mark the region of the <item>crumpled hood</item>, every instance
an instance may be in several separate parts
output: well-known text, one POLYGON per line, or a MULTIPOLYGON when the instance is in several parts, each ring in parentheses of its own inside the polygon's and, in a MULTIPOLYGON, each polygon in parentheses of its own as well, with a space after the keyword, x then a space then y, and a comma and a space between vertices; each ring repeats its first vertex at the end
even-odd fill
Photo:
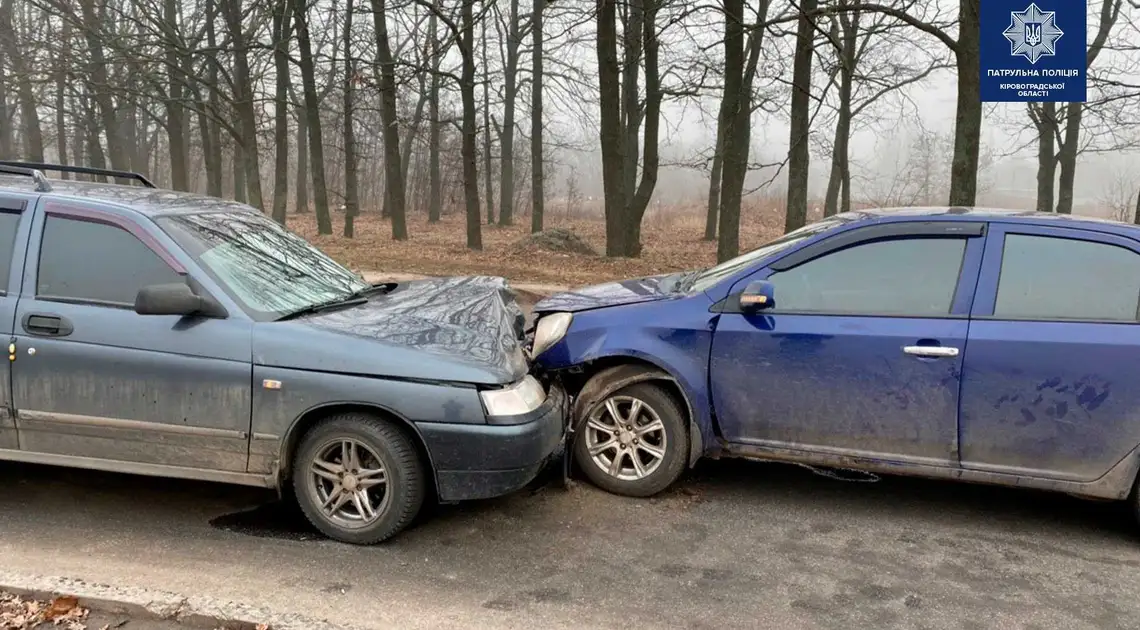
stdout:
POLYGON ((504 278, 480 276, 430 279, 400 283, 393 292, 372 296, 366 304, 261 326, 255 334, 255 361, 262 365, 399 378, 408 378, 488 384, 509 383, 524 377, 528 368, 522 345, 524 316, 504 278))
POLYGON ((671 296, 661 287, 662 283, 669 275, 654 276, 624 280, 579 288, 572 291, 555 294, 538 302, 534 308, 535 312, 574 312, 619 305, 659 300, 671 296))

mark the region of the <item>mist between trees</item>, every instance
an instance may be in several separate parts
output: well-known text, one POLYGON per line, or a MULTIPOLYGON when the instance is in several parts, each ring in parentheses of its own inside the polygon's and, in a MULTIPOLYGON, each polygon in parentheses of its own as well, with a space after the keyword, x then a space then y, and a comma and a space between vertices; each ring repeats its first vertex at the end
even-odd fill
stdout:
MULTIPOLYGON (((813 205, 830 214, 865 205, 975 204, 1001 164, 1014 159, 1036 161, 1036 210, 1071 213, 1081 165, 1093 154, 1124 156, 1140 145, 1140 0, 1089 0, 1089 102, 986 106, 979 101, 979 0, 576 0, 0 0, 0 156, 142 171, 167 187, 235 198, 285 221, 288 212, 314 213, 320 233, 332 234, 334 214, 344 213, 343 235, 352 237, 354 217, 367 210, 389 218, 393 239, 408 239, 408 215, 465 212, 467 247, 481 250, 483 225, 526 221, 540 232, 546 206, 599 196, 606 225, 606 255, 636 257, 641 251, 640 229, 648 207, 661 203, 661 178, 700 182, 708 240, 716 240, 719 260, 738 254, 741 210, 757 195, 785 197, 785 230, 803 226, 813 205), (919 97, 936 89, 954 118, 944 132, 930 126, 919 97), (901 161, 885 174, 881 151, 854 151, 854 143, 894 136, 901 161)), ((1101 197, 1118 217, 1132 220, 1140 206, 1140 172, 1117 159, 1119 174, 1101 197)))

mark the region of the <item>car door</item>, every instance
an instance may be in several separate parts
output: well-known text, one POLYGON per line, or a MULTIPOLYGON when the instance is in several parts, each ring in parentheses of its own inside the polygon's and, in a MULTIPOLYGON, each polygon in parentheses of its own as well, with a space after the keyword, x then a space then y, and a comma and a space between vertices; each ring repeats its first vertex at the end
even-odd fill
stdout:
POLYGON ((945 466, 957 466, 957 420, 959 376, 968 325, 968 313, 983 246, 984 223, 936 222, 888 223, 854 228, 787 255, 734 286, 737 292, 751 280, 766 279, 774 286, 774 308, 750 314, 725 312, 717 322, 711 349, 710 388, 716 415, 725 439, 738 444, 891 459, 896 461, 945 466))
MULTIPOLYGON (((29 226, 25 217, 33 214, 30 210, 35 201, 34 196, 0 192, 0 330, 6 343, 11 343, 14 317, 18 298, 22 268, 29 226)), ((11 354, 9 360, 4 362, 4 368, 0 372, 0 449, 19 449, 19 444, 11 393, 11 354)))
POLYGON ((34 219, 29 256, 17 311, 12 383, 21 449, 38 453, 166 466, 240 472, 246 470, 251 409, 251 322, 238 316, 220 319, 135 314, 132 303, 139 289, 150 284, 185 281, 186 268, 175 254, 181 256, 147 218, 85 206, 50 203, 34 219))
POLYGON ((963 374, 961 410, 961 465, 966 468, 1081 481, 1098 479, 1140 443, 1140 325, 1136 322, 1140 299, 1140 243, 1132 239, 1101 232, 1061 227, 995 223, 987 245, 972 315, 963 374))

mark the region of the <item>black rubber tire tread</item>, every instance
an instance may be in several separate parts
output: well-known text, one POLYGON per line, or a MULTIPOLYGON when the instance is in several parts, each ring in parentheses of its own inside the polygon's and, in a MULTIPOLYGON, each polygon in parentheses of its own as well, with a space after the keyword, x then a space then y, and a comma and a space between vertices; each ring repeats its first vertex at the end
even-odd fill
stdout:
MULTIPOLYGON (((611 394, 607 397, 626 396, 639 399, 658 413, 665 428, 667 446, 664 460, 658 469, 643 479, 632 481, 615 479, 598 468, 589 455, 587 443, 584 437, 585 426, 583 418, 575 418, 582 431, 575 439, 574 455, 577 466, 593 484, 606 491, 618 495, 641 498, 652 497, 669 488, 684 472, 689 450, 689 440, 686 415, 673 396, 665 389, 650 382, 635 383, 611 394)), ((586 411, 587 415, 599 405, 605 403, 603 399, 586 411)))
POLYGON ((329 538, 350 544, 369 545, 382 542, 401 532, 414 520, 424 502, 426 493, 424 465, 406 430, 390 421, 365 412, 348 412, 328 417, 314 426, 303 436, 293 459, 292 480, 297 501, 309 522, 329 538), (318 445, 335 436, 352 437, 365 442, 375 450, 387 470, 389 502, 384 514, 371 526, 360 529, 347 529, 338 526, 321 515, 317 500, 308 487, 308 466, 318 445))

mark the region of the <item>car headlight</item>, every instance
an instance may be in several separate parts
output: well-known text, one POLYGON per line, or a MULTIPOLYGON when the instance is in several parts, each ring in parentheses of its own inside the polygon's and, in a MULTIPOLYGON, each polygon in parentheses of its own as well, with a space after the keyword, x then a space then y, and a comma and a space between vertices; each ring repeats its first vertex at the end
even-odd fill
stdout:
POLYGON ((480 391, 480 395, 489 416, 517 416, 529 413, 539 408, 546 401, 546 392, 540 382, 532 376, 528 375, 516 383, 500 389, 480 391))
POLYGON ((536 325, 531 352, 531 358, 535 358, 561 340, 567 332, 572 320, 572 314, 563 312, 549 314, 540 318, 536 325))

